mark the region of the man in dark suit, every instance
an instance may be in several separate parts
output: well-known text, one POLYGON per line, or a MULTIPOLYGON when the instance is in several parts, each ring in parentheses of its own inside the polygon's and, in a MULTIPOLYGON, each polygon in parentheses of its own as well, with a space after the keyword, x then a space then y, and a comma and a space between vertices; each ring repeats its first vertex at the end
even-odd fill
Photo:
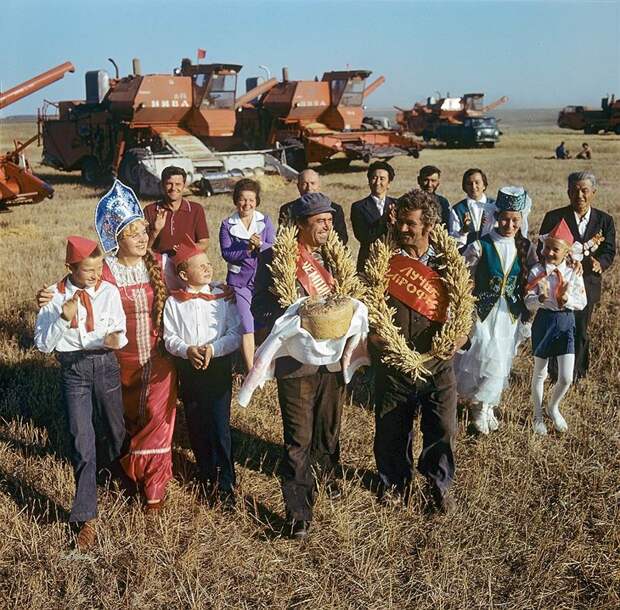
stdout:
POLYGON ((360 245, 357 261, 357 272, 362 272, 369 253, 370 245, 377 239, 386 233, 388 225, 394 222, 395 199, 386 195, 395 177, 395 171, 389 163, 382 161, 376 161, 369 166, 367 173, 368 184, 371 192, 367 197, 352 204, 351 211, 351 220, 354 234, 360 245))
MULTIPOLYGON (((300 196, 310 192, 320 192, 320 177, 318 173, 312 169, 306 169, 299 173, 297 185, 300 196)), ((346 245, 348 241, 348 235, 343 208, 332 201, 333 215, 333 227, 342 242, 346 245)), ((278 220, 278 225, 293 224, 291 209, 296 200, 285 203, 281 206, 279 211, 278 220)))
POLYGON ((441 172, 439 168, 428 164, 420 169, 417 179, 418 184, 422 190, 434 196, 438 205, 442 224, 444 225, 449 233, 451 232, 451 207, 449 201, 444 197, 436 193, 440 184, 441 172))
POLYGON ((585 171, 571 173, 568 178, 568 196, 571 204, 551 211, 545 215, 540 230, 541 235, 548 234, 563 218, 568 225, 576 243, 581 244, 583 275, 588 303, 582 311, 575 311, 576 328, 575 339, 575 362, 574 375, 575 381, 586 376, 589 363, 589 346, 588 327, 594 307, 600 301, 602 275, 612 264, 616 251, 614 222, 612 217, 606 213, 591 206, 596 194, 596 179, 593 173, 585 171))

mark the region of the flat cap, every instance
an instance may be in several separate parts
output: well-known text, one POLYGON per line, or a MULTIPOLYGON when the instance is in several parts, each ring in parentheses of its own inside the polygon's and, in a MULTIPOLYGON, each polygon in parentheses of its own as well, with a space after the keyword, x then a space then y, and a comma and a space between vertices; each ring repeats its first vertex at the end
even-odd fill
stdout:
POLYGON ((336 211, 332 206, 331 200, 325 195, 319 192, 309 192, 311 193, 306 193, 296 200, 294 202, 291 209, 291 213, 293 220, 328 212, 332 213, 336 211))

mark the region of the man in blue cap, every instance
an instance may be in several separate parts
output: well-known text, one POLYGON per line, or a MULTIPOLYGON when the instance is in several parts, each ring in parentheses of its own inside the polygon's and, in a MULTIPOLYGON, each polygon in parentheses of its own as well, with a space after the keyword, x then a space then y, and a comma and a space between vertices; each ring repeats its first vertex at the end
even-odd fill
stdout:
MULTIPOLYGON (((307 536, 311 521, 316 485, 313 473, 313 467, 324 482, 328 498, 337 499, 341 493, 335 482, 335 476, 339 466, 339 437, 342 406, 346 389, 340 364, 321 366, 303 364, 290 356, 275 359, 275 369, 284 433, 284 455, 281 464, 282 487, 291 537, 301 540, 307 536)), ((298 263, 296 272, 298 295, 325 295, 332 291, 334 282, 329 265, 323 260, 321 249, 327 242, 333 220, 333 209, 330 199, 320 192, 308 192, 295 201, 292 207, 292 217, 298 229, 298 263)), ((261 254, 255 282, 255 294, 252 307, 257 331, 257 342, 264 338, 284 311, 272 290, 273 278, 269 266, 274 260, 273 249, 268 249, 261 254)))

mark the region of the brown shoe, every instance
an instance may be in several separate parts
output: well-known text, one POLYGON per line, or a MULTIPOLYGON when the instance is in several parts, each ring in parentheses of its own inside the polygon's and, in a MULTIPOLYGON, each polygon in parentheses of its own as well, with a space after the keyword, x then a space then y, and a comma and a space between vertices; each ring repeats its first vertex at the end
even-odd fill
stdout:
POLYGON ((79 530, 76 540, 76 548, 82 552, 89 550, 96 544, 97 537, 94 519, 83 523, 79 530))

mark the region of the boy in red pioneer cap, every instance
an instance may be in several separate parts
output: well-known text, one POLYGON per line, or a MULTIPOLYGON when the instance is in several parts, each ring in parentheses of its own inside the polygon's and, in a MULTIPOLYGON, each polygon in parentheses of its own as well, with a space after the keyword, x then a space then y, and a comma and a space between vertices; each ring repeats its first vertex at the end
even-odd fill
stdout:
POLYGON ((118 289, 110 283, 101 280, 103 256, 98 244, 91 240, 77 236, 67 238, 66 260, 69 274, 48 290, 53 293, 52 300, 41 308, 36 319, 35 338, 36 347, 45 354, 54 352, 61 365, 61 389, 72 447, 71 456, 76 484, 76 489, 69 521, 81 524, 76 544, 80 550, 86 550, 96 542, 95 521, 97 514, 96 472, 98 468, 113 463, 120 455, 125 436, 119 364, 113 351, 126 345, 126 321, 118 289), (103 432, 96 449, 96 434, 93 422, 94 417, 102 422, 103 432))
POLYGON ((185 285, 184 289, 171 291, 164 310, 164 337, 166 348, 175 358, 179 376, 180 396, 184 404, 191 446, 196 459, 201 481, 206 487, 209 494, 229 507, 233 504, 235 479, 230 426, 230 409, 232 390, 231 354, 240 348, 241 340, 241 328, 236 306, 231 300, 232 290, 218 283, 212 283, 213 269, 206 253, 186 235, 186 240, 179 246, 173 260, 179 277, 185 285))

